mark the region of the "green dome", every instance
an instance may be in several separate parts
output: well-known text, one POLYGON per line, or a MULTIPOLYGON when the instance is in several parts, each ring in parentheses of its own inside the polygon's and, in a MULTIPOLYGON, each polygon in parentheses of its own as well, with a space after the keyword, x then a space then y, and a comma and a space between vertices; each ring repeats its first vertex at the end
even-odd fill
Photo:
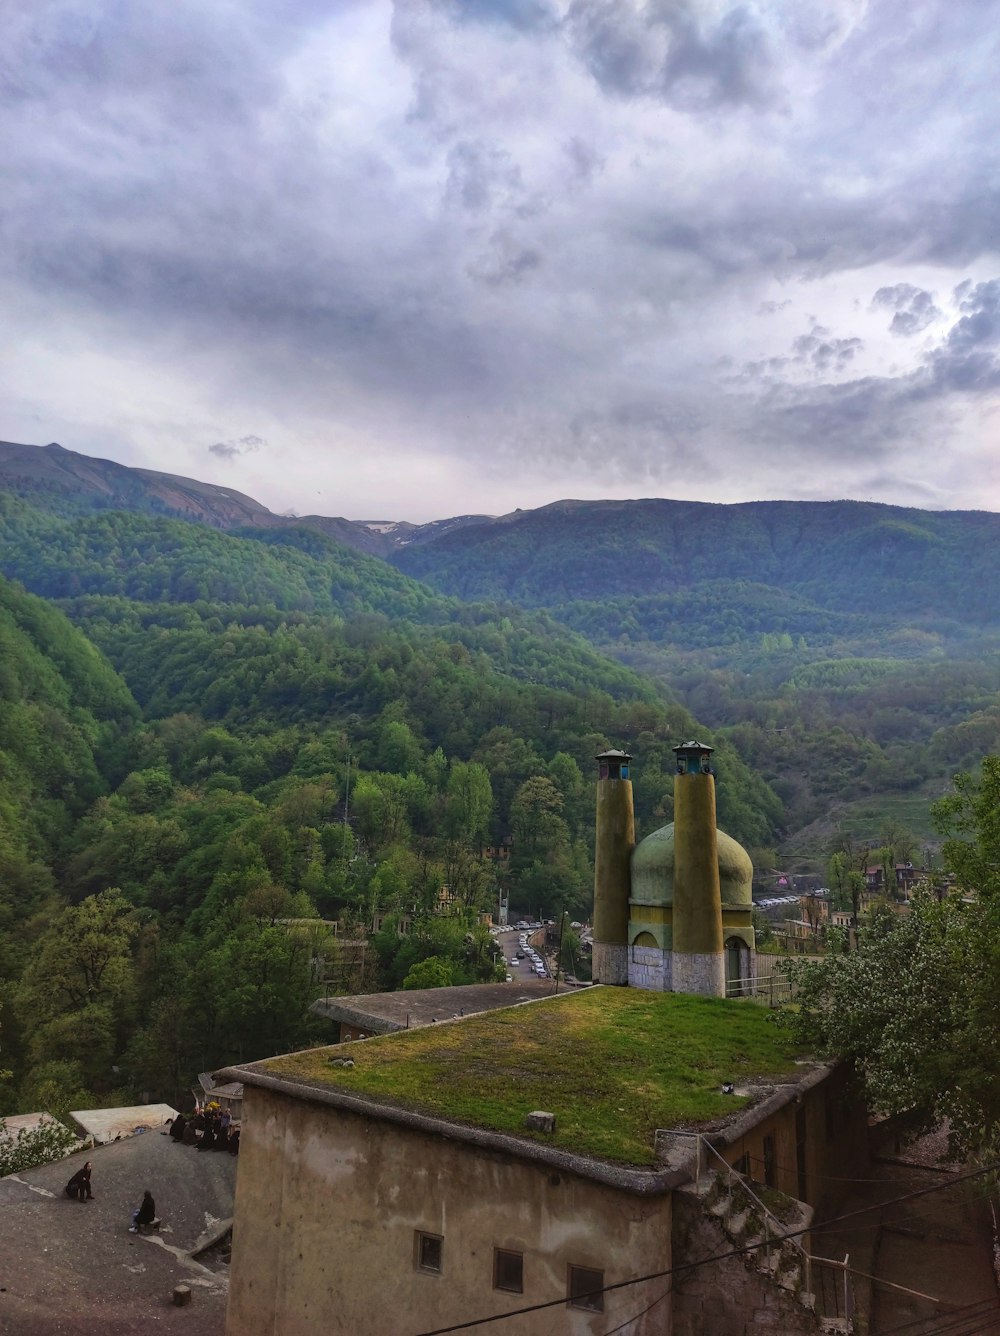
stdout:
MULTIPOLYGON (((634 849, 631 860, 631 884, 630 903, 637 905, 671 906, 673 902, 674 854, 674 824, 670 823, 644 838, 634 849)), ((740 844, 721 830, 717 830, 717 842, 722 906, 727 907, 751 907, 753 867, 749 856, 740 844)))

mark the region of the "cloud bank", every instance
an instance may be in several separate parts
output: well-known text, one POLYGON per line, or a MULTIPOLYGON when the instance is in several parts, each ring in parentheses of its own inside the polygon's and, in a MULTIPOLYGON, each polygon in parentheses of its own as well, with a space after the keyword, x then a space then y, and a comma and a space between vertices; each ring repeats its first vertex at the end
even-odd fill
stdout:
POLYGON ((998 389, 997 102, 993 90, 998 28, 993 8, 919 0, 905 11, 851 0, 732 5, 705 0, 363 0, 331 7, 312 0, 182 0, 169 11, 102 0, 54 0, 13 13, 0 55, 4 197, 0 284, 8 317, 0 376, 8 411, 0 433, 227 482, 279 509, 414 519, 535 505, 567 495, 669 495, 721 500, 852 495, 928 506, 1000 506, 991 424, 998 389))

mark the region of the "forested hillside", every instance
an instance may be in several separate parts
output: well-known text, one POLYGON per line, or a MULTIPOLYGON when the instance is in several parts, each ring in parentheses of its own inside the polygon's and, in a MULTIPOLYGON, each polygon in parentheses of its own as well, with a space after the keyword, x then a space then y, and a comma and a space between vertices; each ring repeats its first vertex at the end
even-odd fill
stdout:
POLYGON ((197 1070, 309 1042, 308 1002, 346 956, 334 937, 371 940, 357 987, 491 979, 502 967, 477 915, 508 895, 516 912, 586 914, 592 891, 593 755, 609 744, 632 750, 639 834, 670 818, 674 744, 693 733, 716 743, 720 823, 768 867, 789 858, 820 872, 839 840, 876 841, 887 827, 920 858, 931 806, 957 770, 1000 748, 1000 643, 990 600, 995 516, 915 516, 904 524, 886 507, 693 507, 664 503, 556 507, 500 524, 426 527, 400 560, 443 585, 444 593, 307 525, 230 528, 142 511, 47 503, 45 489, 0 495, 0 572, 19 583, 0 582, 0 901, 4 1109, 77 1107, 151 1090, 174 1098, 197 1070))
MULTIPOLYGON (((0 566, 33 592, 2 582, 0 600, 13 650, 4 656, 3 823, 7 925, 3 971, 3 1065, 11 1070, 0 1110, 45 1107, 56 1112, 151 1090, 175 1097, 195 1072, 228 1060, 287 1049, 310 1039, 307 1008, 340 951, 325 922, 339 921, 341 936, 362 937, 388 912, 388 924, 372 941, 364 986, 399 986, 410 977, 459 982, 494 977, 501 964, 477 916, 504 895, 524 911, 586 915, 592 892, 593 756, 610 743, 642 754, 635 790, 641 828, 670 818, 673 743, 699 728, 684 709, 542 613, 458 603, 316 533, 290 529, 259 540, 172 519, 114 512, 73 518, 45 513, 10 496, 0 499, 0 566), (412 932, 400 939, 393 916, 413 919, 412 932), (453 912, 434 913, 446 886, 453 912)), ((774 841, 781 805, 724 742, 720 748, 720 813, 729 830, 752 846, 774 841)))
POLYGON ((458 597, 510 599, 523 606, 564 606, 575 602, 669 596, 708 584, 708 600, 714 603, 723 589, 718 582, 745 582, 787 592, 824 610, 997 626, 997 610, 980 596, 978 581, 992 577, 1000 559, 1000 517, 987 512, 933 512, 862 502, 762 502, 722 505, 664 500, 617 502, 562 502, 490 523, 450 530, 434 541, 404 546, 393 559, 400 568, 458 597))
POLYGON ((778 858, 799 853, 820 861, 840 834, 876 842, 887 819, 912 827, 915 849, 931 838, 930 808, 955 773, 1000 746, 1000 608, 990 594, 1000 565, 1000 517, 984 512, 930 512, 854 502, 808 503, 773 502, 726 506, 667 501, 563 503, 447 534, 432 543, 403 548, 393 560, 450 595, 511 598, 528 607, 541 606, 596 645, 660 683, 733 745, 774 788, 784 804, 784 836, 778 858))
POLYGON ((651 681, 721 737, 728 735, 783 797, 784 813, 772 833, 786 837, 775 858, 794 850, 820 861, 839 827, 869 839, 885 816, 903 819, 922 840, 930 834, 929 807, 955 770, 1000 742, 997 709, 998 611, 988 593, 1000 560, 1000 520, 987 512, 931 512, 854 502, 711 505, 669 501, 565 502, 492 520, 474 516, 377 533, 344 520, 282 518, 226 489, 89 459, 56 447, 9 446, 0 451, 4 541, 1 567, 46 597, 119 596, 148 603, 224 604, 229 610, 353 618, 366 612, 425 626, 478 628, 470 652, 483 652, 503 674, 573 690, 586 666, 588 687, 650 699, 651 681), (331 539, 331 533, 355 546, 391 553, 398 566, 433 584, 439 596, 331 539), (203 524, 150 520, 149 513, 179 498, 203 524), (586 653, 565 628, 643 676, 616 677, 606 658, 586 653), (108 515, 116 497, 139 513, 108 515), (483 636, 500 624, 511 634, 483 636), (234 544, 217 527, 245 540, 234 544))

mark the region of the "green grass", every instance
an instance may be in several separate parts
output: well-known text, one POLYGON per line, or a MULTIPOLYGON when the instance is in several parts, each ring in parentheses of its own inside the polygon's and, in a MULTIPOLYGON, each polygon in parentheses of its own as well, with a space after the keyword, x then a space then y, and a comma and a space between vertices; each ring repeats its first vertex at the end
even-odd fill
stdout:
POLYGON ((555 1135, 534 1134, 534 1139, 571 1151, 635 1165, 652 1164, 655 1128, 696 1126, 736 1112, 747 1100, 721 1094, 721 1083, 789 1073, 797 1056, 787 1033, 769 1021, 766 1010, 741 1002, 603 988, 353 1044, 293 1054, 261 1063, 259 1071, 386 1101, 421 1113, 530 1138, 523 1124, 526 1113, 540 1108, 556 1114, 555 1135), (331 1059, 350 1055, 355 1068, 331 1067, 331 1059))

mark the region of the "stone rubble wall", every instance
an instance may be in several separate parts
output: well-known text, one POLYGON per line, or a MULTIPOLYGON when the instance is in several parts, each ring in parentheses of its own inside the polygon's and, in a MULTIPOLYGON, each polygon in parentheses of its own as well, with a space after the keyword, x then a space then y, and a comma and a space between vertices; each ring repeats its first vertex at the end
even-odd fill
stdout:
MULTIPOLYGON (((805 1336, 822 1331, 819 1318, 800 1303, 795 1294, 781 1287, 774 1278, 758 1270, 750 1258, 737 1256, 679 1273, 674 1279, 672 1336, 752 1336, 756 1333, 770 1333, 774 1336, 805 1336)), ((675 1265, 730 1251, 734 1246, 716 1220, 706 1213, 705 1202, 690 1189, 681 1189, 674 1192, 673 1252, 675 1265)))

